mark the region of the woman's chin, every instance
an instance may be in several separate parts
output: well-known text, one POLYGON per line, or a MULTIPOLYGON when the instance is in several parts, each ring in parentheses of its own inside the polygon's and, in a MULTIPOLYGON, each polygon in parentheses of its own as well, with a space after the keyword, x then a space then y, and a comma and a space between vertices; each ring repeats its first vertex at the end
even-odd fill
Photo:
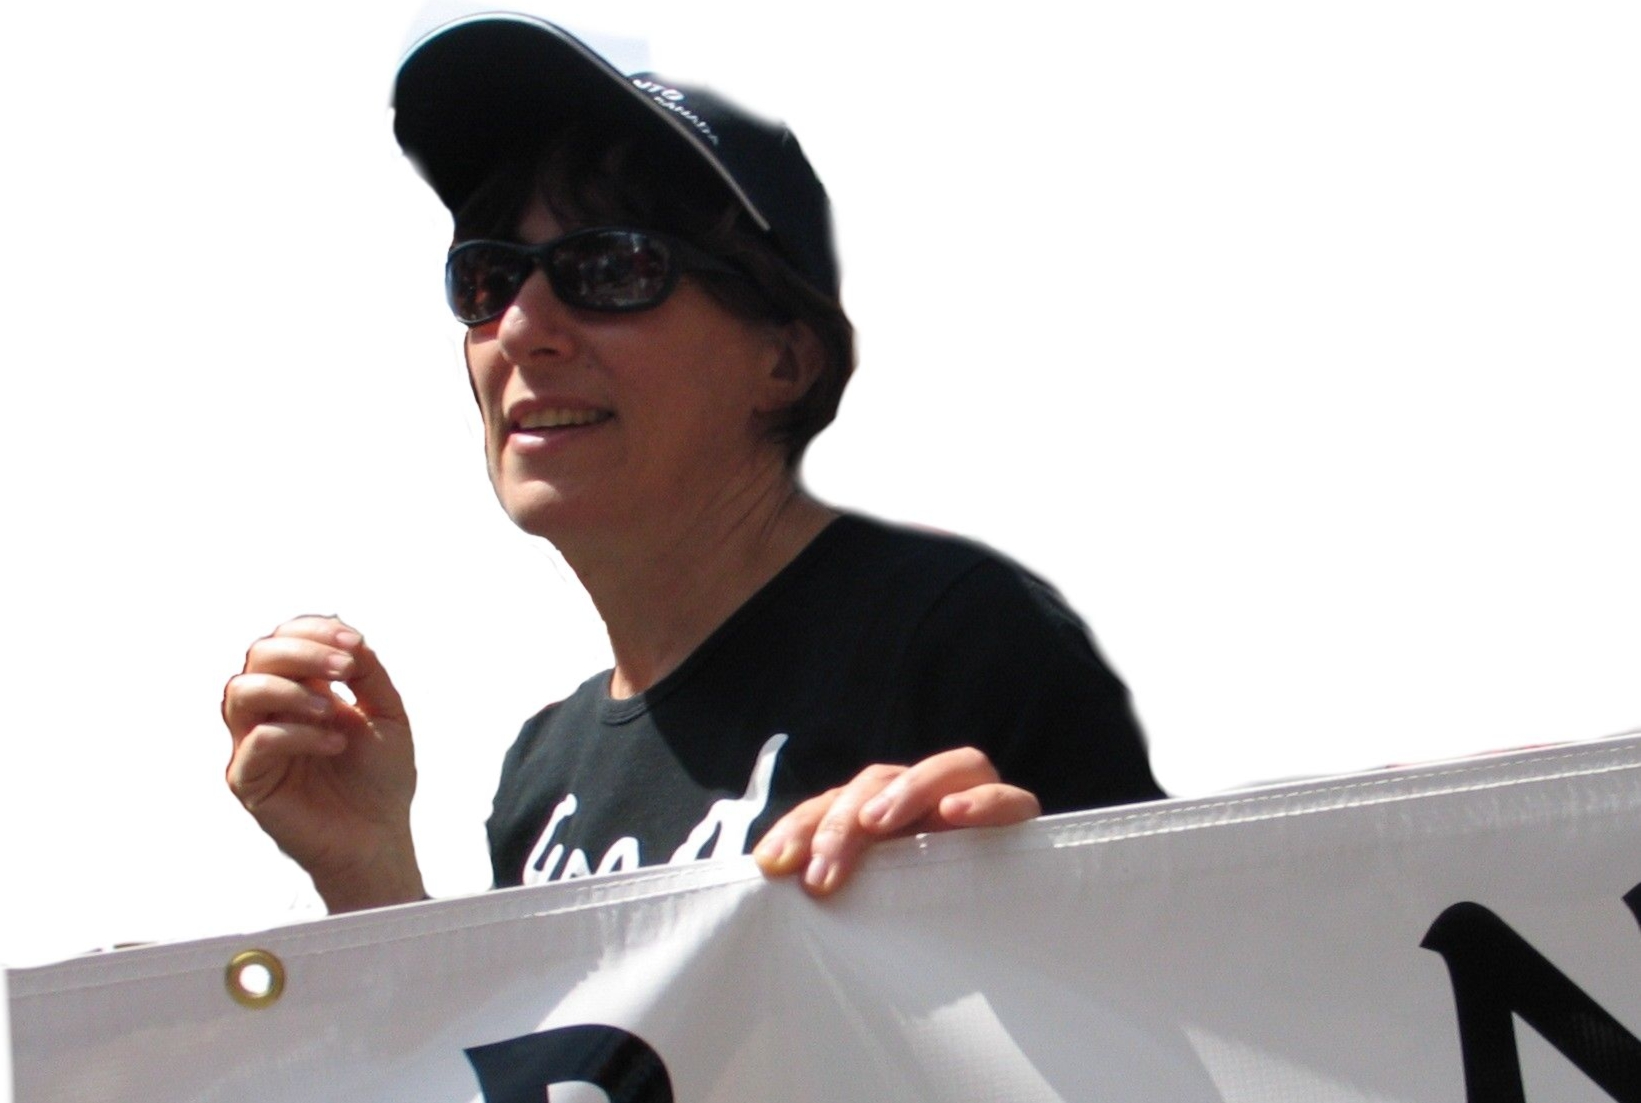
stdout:
POLYGON ((526 488, 514 487, 496 487, 497 498, 506 513, 516 526, 527 533, 551 539, 551 532, 563 524, 572 522, 576 511, 574 500, 552 489, 538 486, 526 488))
POLYGON ((498 491, 498 498, 508 516, 520 530, 558 545, 577 534, 606 530, 614 524, 608 510, 591 496, 567 494, 553 488, 534 486, 527 488, 510 488, 498 491))

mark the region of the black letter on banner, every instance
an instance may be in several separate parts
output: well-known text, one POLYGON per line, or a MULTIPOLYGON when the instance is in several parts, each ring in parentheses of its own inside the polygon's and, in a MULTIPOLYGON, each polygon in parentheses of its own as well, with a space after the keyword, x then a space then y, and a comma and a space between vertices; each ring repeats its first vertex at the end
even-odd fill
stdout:
MULTIPOLYGON (((1470 901, 1449 906, 1432 925, 1420 945, 1444 957, 1454 992, 1468 1103, 1526 1103, 1511 1013, 1518 1015, 1618 1103, 1641 1103, 1641 1042, 1489 909, 1470 901)), ((1641 888, 1640 884, 1624 898, 1641 923, 1641 888)))
POLYGON ((614 1026, 588 1024, 569 1026, 465 1050, 477 1074, 483 1098, 489 1103, 542 1103, 550 1099, 549 1084, 576 1081, 590 1082, 605 1091, 611 1103, 673 1103, 670 1078, 659 1055, 639 1037, 614 1026))

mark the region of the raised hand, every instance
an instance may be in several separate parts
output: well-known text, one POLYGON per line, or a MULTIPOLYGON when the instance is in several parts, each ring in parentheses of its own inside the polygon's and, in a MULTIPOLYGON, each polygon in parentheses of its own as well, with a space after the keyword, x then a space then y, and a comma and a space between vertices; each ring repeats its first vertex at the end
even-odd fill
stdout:
POLYGON ((358 632, 335 618, 309 616, 288 621, 249 647, 243 671, 226 683, 221 712, 234 744, 226 775, 229 788, 277 844, 309 873, 332 913, 423 899, 425 895, 409 828, 409 809, 416 782, 411 734, 403 703, 383 667, 358 632), (334 690, 338 682, 355 698, 349 703, 334 690))

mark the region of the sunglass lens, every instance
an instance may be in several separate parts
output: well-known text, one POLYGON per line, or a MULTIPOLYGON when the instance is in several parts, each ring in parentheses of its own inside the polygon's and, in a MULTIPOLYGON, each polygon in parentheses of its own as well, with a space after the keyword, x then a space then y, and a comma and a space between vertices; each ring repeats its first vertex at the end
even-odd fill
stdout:
POLYGON ((533 268, 533 260, 526 252, 498 243, 476 242, 461 247, 451 254, 447 262, 446 281, 447 299, 457 318, 469 324, 475 324, 499 316, 512 301, 533 268))
POLYGON ((676 276, 670 251, 664 241, 639 231, 604 229, 571 235, 554 246, 549 260, 551 281, 560 298, 573 305, 604 311, 633 311, 657 305, 668 295, 676 276))

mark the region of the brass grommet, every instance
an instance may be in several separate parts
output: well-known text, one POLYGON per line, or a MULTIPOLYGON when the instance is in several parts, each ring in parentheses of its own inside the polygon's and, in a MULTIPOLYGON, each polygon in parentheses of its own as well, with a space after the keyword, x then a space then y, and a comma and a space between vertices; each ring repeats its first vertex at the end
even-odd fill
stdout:
POLYGON ((285 969, 279 958, 270 952, 259 949, 253 949, 239 953, 232 958, 225 971, 225 985, 229 994, 237 1003, 248 1008, 258 1009, 270 1006, 280 998, 285 984, 285 969))

